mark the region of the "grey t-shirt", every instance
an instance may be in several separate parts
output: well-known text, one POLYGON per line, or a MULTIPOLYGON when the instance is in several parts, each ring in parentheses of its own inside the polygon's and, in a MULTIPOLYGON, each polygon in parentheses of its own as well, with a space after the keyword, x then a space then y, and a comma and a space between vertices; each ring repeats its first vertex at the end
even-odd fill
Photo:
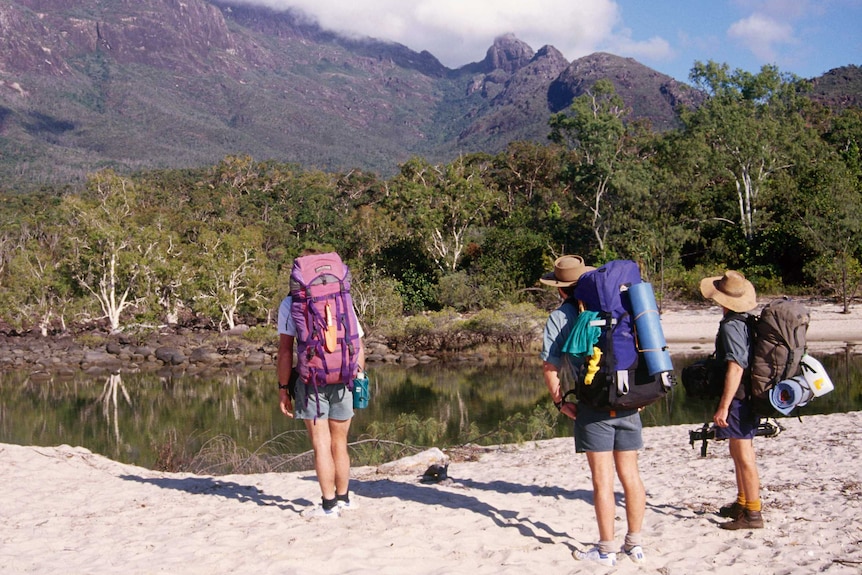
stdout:
POLYGON ((751 338, 748 320, 750 315, 746 313, 740 313, 728 311, 720 323, 715 345, 717 359, 725 366, 727 361, 733 361, 745 370, 741 384, 735 396, 740 399, 746 398, 750 387, 749 370, 751 352, 750 347, 751 338))

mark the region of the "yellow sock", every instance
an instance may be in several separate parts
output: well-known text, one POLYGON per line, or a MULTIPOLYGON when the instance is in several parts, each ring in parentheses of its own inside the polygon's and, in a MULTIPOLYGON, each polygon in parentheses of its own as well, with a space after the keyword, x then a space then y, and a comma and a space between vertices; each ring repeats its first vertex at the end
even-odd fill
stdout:
POLYGON ((762 510, 761 499, 756 500, 751 502, 745 502, 745 509, 748 511, 758 511, 758 512, 762 510))
POLYGON ((745 507, 746 503, 746 499, 744 493, 739 493, 736 502, 741 506, 745 507))

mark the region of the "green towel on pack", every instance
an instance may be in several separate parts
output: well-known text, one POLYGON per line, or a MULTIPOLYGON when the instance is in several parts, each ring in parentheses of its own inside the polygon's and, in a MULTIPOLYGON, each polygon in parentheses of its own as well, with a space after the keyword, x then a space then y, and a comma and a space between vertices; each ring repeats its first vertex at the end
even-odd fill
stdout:
POLYGON ((562 349, 563 352, 579 358, 587 357, 593 355, 593 348, 597 343, 601 333, 601 327, 590 325, 592 321, 596 320, 599 316, 598 312, 585 310, 579 313, 568 338, 562 349))

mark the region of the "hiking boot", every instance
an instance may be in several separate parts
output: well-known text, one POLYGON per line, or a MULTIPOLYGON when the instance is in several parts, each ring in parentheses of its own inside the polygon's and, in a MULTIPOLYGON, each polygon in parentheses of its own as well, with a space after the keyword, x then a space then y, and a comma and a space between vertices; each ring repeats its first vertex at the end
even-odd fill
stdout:
POLYGON ((728 530, 751 529, 764 528, 764 522, 760 511, 752 511, 744 510, 742 517, 719 525, 720 528, 728 530))
POLYGON ((303 511, 301 515, 305 518, 317 518, 321 517, 332 518, 339 518, 339 508, 337 505, 330 509, 326 509, 321 505, 317 505, 314 507, 303 511))
POLYGON ((606 566, 615 566, 616 562, 616 553, 602 553, 597 546, 587 551, 574 550, 572 554, 575 559, 581 561, 591 561, 606 566))
POLYGON ((646 560, 644 552, 640 545, 636 545, 628 549, 627 550, 624 546, 622 550, 635 564, 643 564, 646 560))
POLYGON ((720 517, 729 518, 735 520, 742 518, 744 514, 744 506, 735 501, 731 504, 720 507, 719 511, 718 513, 720 517))

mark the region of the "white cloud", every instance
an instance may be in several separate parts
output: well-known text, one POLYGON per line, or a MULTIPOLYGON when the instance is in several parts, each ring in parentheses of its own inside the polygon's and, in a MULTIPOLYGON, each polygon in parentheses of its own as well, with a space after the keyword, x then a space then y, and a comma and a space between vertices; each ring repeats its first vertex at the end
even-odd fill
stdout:
MULTIPOLYGON (((608 46, 614 45, 615 28, 620 22, 619 8, 613 0, 396 0, 354 0, 348 3, 341 0, 237 0, 244 3, 264 5, 278 9, 297 8, 317 19, 321 27, 345 34, 364 36, 401 43, 416 51, 427 50, 445 65, 453 68, 482 59, 496 37, 510 32, 536 50, 549 43, 563 53, 567 59, 572 60, 608 46)), ((624 36, 619 42, 643 53, 656 53, 668 50, 666 42, 656 38, 643 43, 637 43, 624 36)))
POLYGON ((655 36, 645 41, 638 41, 632 40, 631 36, 626 34, 613 37, 608 43, 607 51, 615 54, 619 54, 634 58, 639 60, 643 59, 656 61, 669 60, 676 56, 675 52, 668 41, 658 36, 655 36))
POLYGON ((777 46, 781 44, 791 44, 796 43, 793 27, 789 24, 777 20, 759 13, 755 13, 748 17, 732 24, 728 30, 728 37, 739 42, 748 49, 761 61, 767 63, 774 62, 777 55, 777 46))

